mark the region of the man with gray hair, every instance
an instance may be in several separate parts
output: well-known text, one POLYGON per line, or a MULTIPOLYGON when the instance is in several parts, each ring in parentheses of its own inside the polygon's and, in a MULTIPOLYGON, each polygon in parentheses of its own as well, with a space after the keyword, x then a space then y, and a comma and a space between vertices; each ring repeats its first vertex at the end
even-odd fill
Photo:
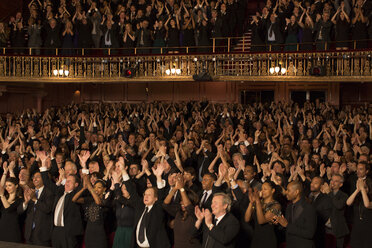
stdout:
POLYGON ((235 247, 235 241, 238 234, 240 228, 239 221, 230 213, 229 213, 232 201, 228 194, 222 193, 217 193, 213 196, 211 208, 212 213, 207 209, 200 210, 199 207, 196 207, 195 213, 197 217, 196 228, 200 228, 204 218, 203 233, 203 248, 231 248, 235 247))

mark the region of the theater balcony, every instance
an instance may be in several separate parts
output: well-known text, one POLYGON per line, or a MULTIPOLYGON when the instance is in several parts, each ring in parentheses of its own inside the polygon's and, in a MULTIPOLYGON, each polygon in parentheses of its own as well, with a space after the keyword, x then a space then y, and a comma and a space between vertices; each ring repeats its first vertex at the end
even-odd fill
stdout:
POLYGON ((224 47, 210 47, 210 53, 191 53, 187 47, 180 54, 169 54, 162 50, 160 54, 146 55, 136 49, 132 50, 130 55, 123 55, 123 51, 102 50, 91 51, 87 49, 72 52, 75 56, 63 56, 61 49, 52 51, 53 55, 33 55, 32 49, 24 49, 24 55, 15 55, 11 49, 3 49, 0 58, 0 74, 2 101, 5 105, 1 112, 24 108, 28 106, 40 109, 48 106, 64 104, 73 101, 130 101, 134 102, 159 100, 174 101, 207 99, 219 102, 236 102, 247 103, 255 101, 288 101, 302 98, 306 99, 321 98, 334 105, 363 103, 371 101, 372 84, 371 49, 364 50, 293 52, 269 52, 255 53, 244 47, 238 52, 233 46, 233 39, 228 38, 224 47))

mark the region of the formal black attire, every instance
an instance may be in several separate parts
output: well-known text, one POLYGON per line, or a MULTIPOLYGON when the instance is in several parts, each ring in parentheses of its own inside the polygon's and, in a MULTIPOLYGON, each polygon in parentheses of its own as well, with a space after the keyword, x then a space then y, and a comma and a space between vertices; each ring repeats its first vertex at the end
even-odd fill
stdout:
POLYGON ((269 20, 266 22, 265 29, 266 37, 266 41, 268 45, 272 45, 272 51, 278 51, 280 50, 280 46, 278 45, 282 44, 284 39, 283 38, 281 27, 279 22, 278 19, 273 23, 269 20), (271 40, 270 37, 274 37, 274 40, 271 40))
POLYGON ((316 229, 316 225, 317 219, 315 210, 310 204, 306 202, 304 198, 301 198, 298 202, 289 204, 286 210, 286 218, 288 222, 286 229, 286 248, 296 248, 300 247, 307 248, 313 248, 314 244, 313 240, 316 229))
MULTIPOLYGON (((73 248, 78 246, 78 236, 83 235, 83 224, 80 210, 80 206, 72 202, 72 198, 75 194, 76 190, 69 192, 65 192, 63 187, 58 187, 55 197, 53 207, 53 220, 52 243, 53 247, 73 248), (62 213, 63 222, 62 224, 58 217, 60 212, 56 212, 57 210, 58 203, 63 204, 63 209, 61 209, 62 213)), ((43 180, 44 182, 44 176, 43 180)))
POLYGON ((368 37, 367 24, 362 22, 358 20, 354 25, 353 29, 352 30, 352 40, 356 40, 356 43, 355 48, 358 49, 362 49, 367 48, 368 44, 366 40, 368 37))
POLYGON ((222 218, 220 222, 214 226, 211 230, 203 223, 203 247, 208 248, 234 248, 235 246, 236 238, 239 232, 239 221, 230 213, 226 213, 226 215, 222 218))
POLYGON ((327 226, 331 229, 331 233, 335 236, 337 245, 337 248, 342 248, 343 246, 344 241, 344 237, 349 234, 349 231, 344 213, 345 213, 346 203, 348 196, 347 194, 339 190, 336 194, 332 192, 328 194, 331 200, 332 208, 331 214, 330 217, 330 224, 329 226, 327 222, 327 226))
MULTIPOLYGON (((168 51, 178 51, 178 48, 180 45, 179 39, 180 33, 179 29, 176 27, 169 27, 168 32, 168 42, 167 42, 169 49, 168 47, 168 51)), ((171 134, 170 133, 168 137, 164 133, 164 137, 168 139, 171 134)))
POLYGON ((0 222, 0 241, 12 242, 16 242, 18 243, 22 242, 21 231, 21 229, 19 225, 19 215, 17 210, 20 204, 21 206, 23 201, 21 198, 17 198, 8 208, 4 208, 4 207, 1 201, 0 202, 0 211, 1 215, 0 222))
MULTIPOLYGON (((332 24, 330 20, 327 20, 325 23, 321 18, 315 25, 315 29, 316 33, 315 38, 316 36, 316 49, 319 50, 325 50, 327 41, 328 42, 331 41, 331 32, 332 24)), ((328 43, 327 48, 329 48, 329 44, 328 43)))
POLYGON ((233 193, 235 196, 232 203, 231 209, 231 213, 239 220, 240 224, 240 229, 239 233, 237 237, 237 248, 249 248, 253 237, 253 226, 252 221, 248 223, 244 220, 246 210, 249 204, 249 199, 247 194, 243 194, 243 193, 239 187, 235 187, 237 188, 233 189, 233 193))
POLYGON ((265 43, 262 41, 264 40, 263 29, 262 24, 263 24, 262 20, 259 20, 258 23, 254 23, 250 25, 252 31, 251 40, 251 51, 264 51, 265 49, 265 43))
POLYGON ((24 234, 27 243, 34 245, 49 246, 51 241, 52 214, 53 206, 53 202, 52 200, 54 197, 53 193, 47 188, 46 189, 45 185, 40 195, 37 195, 37 202, 31 201, 26 205, 25 204, 26 209, 24 208, 24 204, 20 204, 18 208, 18 212, 22 212, 26 211, 27 215, 26 216, 24 234))
POLYGON ((141 199, 135 190, 133 183, 128 180, 124 182, 127 189, 130 194, 129 204, 133 207, 135 211, 134 216, 134 234, 132 237, 131 247, 138 247, 137 242, 139 238, 141 231, 137 232, 137 228, 141 229, 143 225, 145 235, 148 241, 151 248, 170 248, 170 245, 165 227, 165 214, 163 209, 160 203, 156 202, 149 211, 148 207, 144 205, 142 198, 141 199))
POLYGON ((84 210, 85 216, 87 223, 85 231, 85 248, 103 248, 107 247, 107 240, 104 226, 104 222, 105 208, 107 206, 107 202, 108 201, 104 200, 102 205, 97 205, 94 200, 91 196, 84 198, 84 210))
POLYGON ((361 195, 359 194, 356 198, 354 202, 353 209, 354 210, 353 215, 353 222, 351 234, 351 240, 350 244, 352 248, 370 248, 372 243, 372 237, 371 233, 372 227, 372 209, 365 208, 361 195))
POLYGON ((151 31, 148 29, 141 28, 141 29, 136 30, 136 47, 141 49, 138 49, 137 52, 141 54, 145 54, 149 53, 148 47, 151 47, 152 44, 151 31))
POLYGON ((217 187, 213 185, 211 194, 208 195, 206 191, 204 190, 200 192, 199 193, 199 198, 200 200, 199 205, 201 209, 207 209, 211 210, 211 207, 213 196, 216 193, 222 192, 222 187, 217 187))
POLYGON ((335 33, 336 33, 335 37, 336 43, 336 47, 349 47, 349 43, 348 40, 350 39, 349 36, 349 29, 350 25, 347 21, 345 17, 344 20, 338 19, 335 26, 335 33))
POLYGON ((319 195, 318 196, 314 198, 311 193, 309 198, 312 205, 316 211, 317 217, 317 226, 315 235, 316 239, 315 240, 315 244, 316 248, 324 248, 325 244, 325 225, 328 220, 330 217, 331 212, 332 208, 330 198, 327 194, 319 193, 319 195))
MULTIPOLYGON (((277 246, 277 240, 275 232, 274 227, 272 224, 268 223, 263 224, 259 224, 257 219, 257 215, 254 211, 253 215, 254 223, 254 230, 253 237, 251 245, 252 248, 276 248, 277 246)), ((275 205, 280 203, 274 201, 270 203, 268 203, 265 207, 262 202, 264 216, 267 212, 272 211, 275 215, 280 216, 281 212, 274 208, 275 205)))

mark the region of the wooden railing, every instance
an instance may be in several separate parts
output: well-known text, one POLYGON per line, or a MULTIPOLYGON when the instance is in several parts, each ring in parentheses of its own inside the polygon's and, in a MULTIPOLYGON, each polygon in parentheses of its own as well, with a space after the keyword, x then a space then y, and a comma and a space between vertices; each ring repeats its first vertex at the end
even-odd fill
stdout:
POLYGON ((193 75, 206 71, 216 80, 222 79, 235 80, 259 80, 263 78, 275 80, 288 80, 285 78, 295 78, 299 80, 310 77, 315 78, 342 78, 347 81, 356 80, 372 81, 372 69, 371 65, 372 50, 363 51, 343 51, 300 53, 221 53, 203 55, 173 54, 164 55, 106 56, 66 56, 62 57, 54 56, 0 55, 0 81, 44 81, 53 82, 57 80, 62 81, 76 81, 80 80, 97 81, 107 80, 111 81, 134 80, 192 80, 193 75))

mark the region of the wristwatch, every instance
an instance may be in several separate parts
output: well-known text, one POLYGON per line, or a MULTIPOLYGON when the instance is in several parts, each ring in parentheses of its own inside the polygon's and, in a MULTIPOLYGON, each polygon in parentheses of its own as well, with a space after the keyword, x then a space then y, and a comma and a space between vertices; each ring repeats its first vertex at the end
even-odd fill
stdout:
POLYGON ((181 187, 180 192, 184 192, 185 190, 186 189, 182 188, 181 187))

